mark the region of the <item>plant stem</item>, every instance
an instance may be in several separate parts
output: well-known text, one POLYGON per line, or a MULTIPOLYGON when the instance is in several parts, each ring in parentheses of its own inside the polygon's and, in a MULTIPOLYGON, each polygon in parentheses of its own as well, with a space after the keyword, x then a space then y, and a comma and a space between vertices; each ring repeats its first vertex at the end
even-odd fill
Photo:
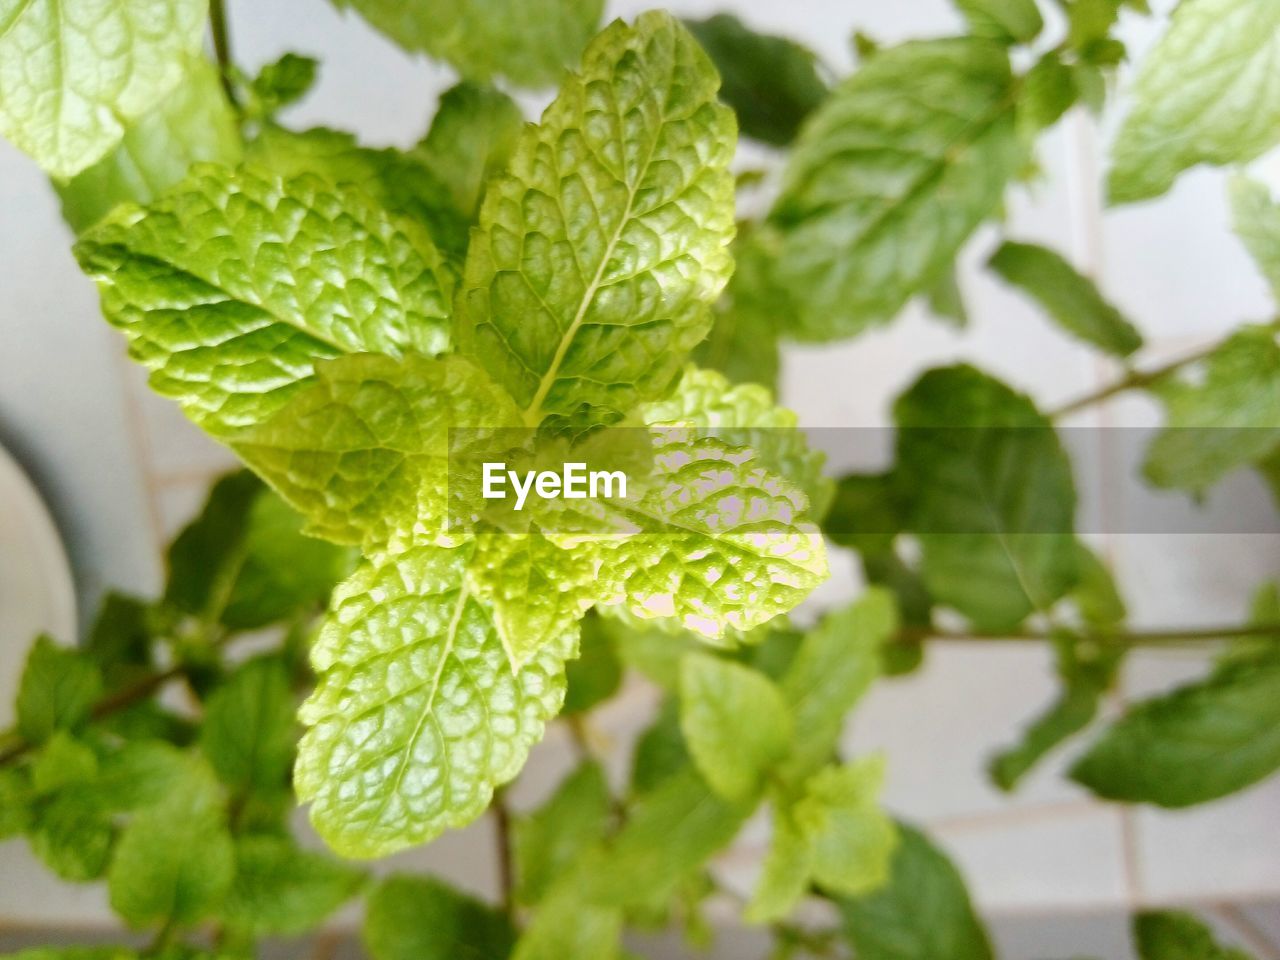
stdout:
POLYGON ((502 906, 509 915, 514 911, 514 891, 515 885, 511 814, 506 802, 505 791, 500 787, 494 793, 490 809, 494 818, 497 837, 500 893, 502 906))
MULTIPOLYGON (((1258 624, 1186 629, 1121 631, 1093 630, 1082 633, 1082 639, 1094 639, 1107 644, 1137 647, 1248 637, 1255 637, 1280 640, 1280 623, 1262 623, 1258 624)), ((1056 635, 1048 632, 1019 630, 1003 632, 970 631, 959 633, 920 628, 910 628, 899 631, 898 639, 905 642, 938 641, 979 642, 998 641, 1021 642, 1043 642, 1055 639, 1056 635)))
POLYGON ((225 8, 225 0, 210 0, 209 11, 210 27, 215 56, 219 67, 219 73, 222 85, 227 96, 233 106, 239 106, 232 81, 233 62, 231 53, 228 24, 225 8))

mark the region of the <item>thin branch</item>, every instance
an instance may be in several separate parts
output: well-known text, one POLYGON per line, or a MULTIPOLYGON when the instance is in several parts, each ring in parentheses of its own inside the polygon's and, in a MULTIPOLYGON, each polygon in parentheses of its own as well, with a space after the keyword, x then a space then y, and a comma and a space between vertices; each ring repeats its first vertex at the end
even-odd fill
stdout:
MULTIPOLYGON (((1080 633, 1081 638, 1114 645, 1138 647, 1250 637, 1280 640, 1280 622, 1244 625, 1236 624, 1207 628, 1117 631, 1103 630, 1087 630, 1080 633)), ((1000 632, 971 631, 953 632, 924 628, 905 628, 898 633, 898 640, 905 642, 940 641, 947 642, 1043 642, 1056 639, 1061 635, 1044 631, 1019 630, 1000 632)))
POLYGON ((490 810, 494 818, 498 851, 499 880, 501 903, 505 911, 510 914, 514 909, 514 892, 515 888, 514 857, 512 845, 512 827, 510 810, 506 802, 505 791, 500 788, 494 792, 490 810))
POLYGON ((209 9, 210 28, 215 55, 219 68, 219 73, 222 85, 230 102, 234 106, 239 105, 232 80, 233 62, 231 51, 228 24, 225 8, 225 0, 210 0, 209 9))

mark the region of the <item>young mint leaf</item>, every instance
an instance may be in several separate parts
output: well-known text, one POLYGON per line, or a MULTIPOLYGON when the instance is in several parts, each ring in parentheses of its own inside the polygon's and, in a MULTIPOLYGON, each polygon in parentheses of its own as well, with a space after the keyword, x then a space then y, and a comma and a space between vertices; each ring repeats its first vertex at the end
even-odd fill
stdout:
POLYGON ((325 855, 302 850, 289 838, 269 836, 248 836, 237 839, 235 846, 235 876, 222 911, 223 918, 230 927, 256 936, 301 934, 316 926, 359 891, 366 878, 363 872, 325 855))
POLYGON ((807 892, 812 881, 814 858, 814 842, 798 822, 791 804, 776 796, 773 802, 772 834, 770 846, 762 864, 762 872, 743 915, 748 923, 771 923, 785 918, 807 892))
POLYGON ((1087 69, 1081 64, 1065 64, 1060 53, 1050 50, 1025 74, 1018 106, 1018 119, 1020 128, 1026 137, 1033 139, 1054 126, 1079 99, 1087 103, 1085 86, 1088 82, 1081 79, 1081 71, 1087 69))
POLYGON ((794 139, 802 123, 827 95, 829 89, 819 72, 817 57, 812 51, 790 39, 756 32, 733 15, 721 13, 702 21, 686 20, 686 25, 710 56, 722 78, 721 99, 734 109, 743 135, 778 146, 785 146, 794 139))
POLYGON ((1225 947, 1218 944, 1211 929, 1193 915, 1180 911, 1144 911, 1135 915, 1133 921, 1133 937, 1139 960, 1254 960, 1250 954, 1240 949, 1225 947))
POLYGON ((190 179, 145 210, 125 208, 84 235, 76 249, 82 267, 101 287, 104 313, 130 338, 132 354, 152 370, 151 384, 159 393, 176 398, 190 417, 209 432, 221 436, 266 420, 312 379, 315 360, 370 350, 398 356, 410 350, 436 354, 448 346, 451 285, 434 245, 420 228, 389 216, 358 188, 330 185, 312 175, 286 179, 254 172, 199 167, 190 179))
POLYGON ((1230 181, 1229 192, 1234 229, 1267 281, 1275 297, 1280 301, 1280 207, 1273 198, 1270 189, 1263 184, 1242 176, 1236 176, 1230 181))
POLYGON ((191 166, 200 161, 234 166, 241 159, 242 145, 236 117, 219 80, 217 68, 203 56, 187 57, 182 78, 173 91, 142 117, 127 127, 120 142, 97 162, 67 181, 55 181, 64 219, 75 231, 82 231, 103 219, 117 206, 128 201, 148 204, 186 177, 191 166))
POLYGON ((1123 622, 1127 616, 1126 606, 1111 571, 1099 556, 1081 543, 1077 542, 1076 551, 1076 562, 1079 580, 1068 596, 1076 607, 1084 623, 1092 627, 1114 627, 1123 622))
POLYGON ((512 960, 564 960, 571 957, 575 960, 621 960, 620 945, 624 927, 624 915, 620 909, 592 903, 571 887, 565 887, 541 905, 530 924, 523 932, 512 954, 512 960))
POLYGON ((1239 78, 1263 74, 1280 51, 1280 10, 1265 0, 1189 0, 1176 6, 1168 31, 1144 61, 1133 88, 1134 105, 1122 125, 1112 150, 1113 164, 1108 183, 1111 202, 1124 203, 1152 198, 1166 192, 1182 171, 1202 163, 1221 165, 1250 161, 1280 140, 1280 100, 1266 83, 1241 83, 1239 78))
POLYGON ((275 61, 263 66, 249 84, 249 91, 253 100, 253 112, 258 118, 271 119, 282 109, 302 99, 312 89, 317 77, 319 65, 317 59, 288 52, 275 61))
POLYGON ((392 874, 369 895, 363 930, 363 940, 373 960, 461 960, 467 958, 502 960, 509 956, 515 937, 510 921, 503 914, 433 878, 392 874))
POLYGON ((900 841, 893 855, 889 883, 884 889, 861 897, 838 900, 846 937, 861 960, 993 960, 993 952, 983 926, 973 909, 962 878, 950 861, 915 829, 899 823, 898 830, 900 841))
POLYGON ((612 633, 616 625, 600 616, 589 613, 580 623, 580 649, 578 658, 569 661, 566 667, 567 691, 561 715, 567 716, 585 712, 611 697, 618 689, 622 681, 623 666, 616 653, 612 633))
POLYGON ((1044 24, 1035 0, 956 0, 956 5, 964 15, 973 35, 1006 43, 1031 43, 1043 28, 1044 24))
POLYGON ((784 758, 792 741, 793 719, 780 691, 765 675, 739 664, 706 654, 687 654, 682 662, 680 695, 682 732, 696 766, 710 787, 730 801, 747 801, 758 797, 772 768, 784 758), (751 723, 742 722, 745 716, 751 716, 751 723))
POLYGON ((610 796, 604 771, 598 763, 588 762, 581 765, 562 782, 549 800, 535 812, 518 820, 514 826, 513 838, 517 879, 517 895, 521 902, 530 905, 538 903, 583 852, 603 840, 610 820, 610 796))
POLYGON ((879 675, 882 649, 899 627, 893 596, 885 590, 872 588, 853 604, 827 615, 817 627, 805 634, 794 659, 781 680, 781 689, 795 719, 796 739, 786 761, 783 776, 792 782, 800 782, 827 763, 834 753, 847 714, 879 675))
POLYGON ((523 764, 528 750, 561 706, 565 687, 563 664, 573 654, 577 635, 571 631, 544 647, 518 673, 512 670, 488 609, 467 588, 465 573, 472 547, 443 548, 426 546, 366 562, 335 593, 329 616, 311 652, 319 683, 299 714, 309 728, 300 746, 294 781, 300 799, 311 804, 311 821, 335 850, 346 856, 375 857, 433 838, 446 828, 467 823, 486 809, 494 787, 511 779, 523 764))
POLYGON ((1073 779, 1104 798, 1176 808, 1202 803, 1237 792, 1265 778, 1280 768, 1280 658, 1262 656, 1226 660, 1206 679, 1134 705, 1125 716, 1111 726, 1070 771, 1073 779))
POLYGON ((351 134, 319 127, 297 133, 269 122, 247 148, 248 162, 279 176, 295 177, 313 173, 336 185, 351 185, 370 195, 385 211, 410 219, 426 229, 433 243, 447 258, 446 266, 452 276, 460 264, 467 247, 468 218, 464 218, 455 207, 448 186, 417 151, 403 152, 393 149, 374 149, 361 146, 351 134))
POLYGON ((732 271, 727 247, 733 233, 733 183, 727 168, 733 151, 734 124, 731 112, 716 102, 717 77, 713 66, 687 31, 666 13, 650 12, 629 26, 617 21, 595 38, 584 56, 581 77, 571 76, 538 125, 522 133, 505 176, 491 182, 470 247, 458 307, 460 347, 510 390, 530 426, 553 414, 583 426, 619 420, 640 401, 663 394, 691 349, 707 334, 710 305, 732 271))
POLYGON ((645 405, 640 413, 643 421, 656 426, 689 424, 697 428, 700 435, 716 437, 732 445, 752 450, 760 465, 800 487, 808 498, 810 517, 822 517, 829 506, 834 487, 833 481, 824 475, 825 454, 809 447, 805 433, 799 427, 799 419, 793 412, 776 404, 770 390, 755 384, 734 385, 722 374, 689 366, 667 399, 645 405))
POLYGON ((990 259, 989 266, 1003 279, 1036 300, 1056 323, 1069 333, 1117 357, 1127 357, 1142 346, 1142 337, 1136 329, 1116 308, 1103 298, 1092 281, 1082 275, 1058 253, 1039 245, 1007 242, 990 259))
POLYGON ((169 607, 201 619, 210 625, 219 623, 244 555, 244 543, 252 506, 264 489, 261 482, 248 471, 236 471, 220 478, 215 482, 199 515, 181 531, 169 546, 166 557, 168 569, 164 600, 169 607))
POLYGON ((0 15, 0 131, 55 178, 69 178, 95 163, 120 141, 128 126, 148 113, 180 83, 186 58, 199 55, 206 4, 203 0, 32 0, 5 4, 0 15))
POLYGON ((37 793, 44 794, 56 792, 72 784, 81 784, 91 781, 96 775, 98 768, 97 756, 87 744, 77 740, 65 731, 60 730, 50 738, 38 755, 31 769, 32 785, 37 793))
POLYGON ((803 796, 796 802, 794 817, 812 846, 811 870, 814 883, 829 893, 844 896, 858 896, 883 886, 889 878, 891 856, 898 842, 895 825, 878 804, 884 778, 883 757, 874 757, 841 765, 824 767, 805 784, 803 796))
POLYGON ((57 731, 75 729, 86 721, 103 688, 102 676, 96 664, 82 652, 59 646, 50 636, 42 635, 36 639, 28 654, 16 697, 17 731, 30 743, 42 743, 57 731))
POLYGON ((997 211, 1007 182, 1021 167, 1025 155, 1015 125, 1015 86, 1005 47, 982 39, 950 39, 910 43, 878 53, 831 94, 806 126, 787 165, 781 192, 768 220, 776 250, 771 279, 790 299, 790 310, 777 318, 793 336, 817 341, 850 335, 895 315, 911 297, 937 284, 974 228, 997 211))
POLYGON ((498 90, 463 81, 442 94, 429 133, 413 153, 447 186, 457 210, 469 223, 476 217, 488 181, 505 168, 525 123, 523 115, 512 99, 498 90))
POLYGON ((923 574, 928 591, 938 602, 953 606, 980 629, 999 630, 1014 627, 1033 611, 1046 609, 1073 588, 1078 577, 1073 529, 1075 498, 1070 462, 1049 420, 1037 411, 1029 399, 970 366, 934 369, 920 378, 894 405, 898 428, 896 475, 908 529, 917 532, 923 552, 923 574))
POLYGON ((270 420, 238 434, 232 445, 239 455, 307 519, 307 532, 334 542, 397 549, 442 536, 447 515, 449 428, 464 426, 477 438, 484 428, 513 426, 519 417, 508 396, 480 370, 461 357, 426 358, 413 353, 401 358, 365 353, 316 364, 314 382, 291 399, 270 420))
POLYGON ((232 882, 234 871, 234 847, 226 823, 222 798, 211 770, 192 759, 185 779, 158 805, 140 811, 123 830, 111 861, 108 886, 112 908, 133 928, 168 922, 187 924, 199 921, 219 908, 232 882))
POLYGON ((293 760, 296 737, 295 707, 287 670, 277 655, 264 655, 243 663, 208 697, 200 741, 202 750, 221 781, 239 795, 254 791, 269 793, 287 790, 289 771, 293 760))
POLYGON ((332 0, 339 9, 353 9, 383 34, 407 50, 420 51, 451 64, 467 79, 483 81, 499 75, 522 87, 545 87, 559 80, 565 67, 575 61, 599 22, 604 0, 420 0, 406 5, 400 0, 332 0))
POLYGON ((1156 486, 1202 491, 1236 469, 1263 460, 1280 446, 1280 340, 1274 327, 1249 324, 1240 328, 1204 361, 1202 375, 1196 383, 1177 377, 1157 385, 1157 392, 1167 408, 1166 428, 1150 443, 1143 474, 1156 486))

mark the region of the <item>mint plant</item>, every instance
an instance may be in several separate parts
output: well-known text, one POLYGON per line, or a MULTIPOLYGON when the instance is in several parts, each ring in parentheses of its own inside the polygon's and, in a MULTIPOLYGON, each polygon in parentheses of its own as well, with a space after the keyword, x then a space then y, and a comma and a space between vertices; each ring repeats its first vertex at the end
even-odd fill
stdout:
MULTIPOLYGON (((49 869, 71 882, 105 881, 112 906, 143 946, 35 949, 20 958, 253 957, 263 938, 308 934, 351 898, 364 898, 363 942, 374 960, 621 960, 633 929, 681 927, 693 948, 713 935, 701 910, 724 890, 709 862, 765 809, 772 840, 740 917, 771 932, 775 956, 988 960, 994 952, 957 871, 919 829, 893 820, 879 800, 892 757, 843 755, 844 722, 873 683, 916 669, 933 637, 1017 637, 1053 646, 1062 694, 991 760, 992 782, 1011 791, 1044 756, 1091 728, 1134 647, 1195 642, 1221 653, 1205 678, 1135 705, 1085 745, 1069 776, 1101 798, 1179 808, 1254 785, 1280 768, 1280 587, 1260 584, 1249 616, 1217 629, 1129 629, 1122 588, 1078 533, 1074 465, 1057 427, 1069 414, 1128 390, 1151 391, 1168 413, 1143 466, 1146 482, 1198 495, 1238 469, 1256 469, 1280 495, 1280 325, 1246 323, 1216 345, 1161 368, 1137 365, 1142 330, 1058 252, 1002 235, 987 265, 1068 333, 1125 366, 1114 385, 1053 411, 971 365, 931 369, 894 401, 895 461, 887 472, 835 477, 773 392, 781 340, 833 341, 890 321, 917 296, 951 324, 970 322, 955 277, 956 255, 1035 171, 1036 140, 1071 108, 1106 109, 1112 71, 1126 56, 1116 23, 1148 12, 1142 0, 1064 0, 1056 22, 1032 0, 957 0, 966 34, 887 47, 856 33, 859 69, 838 80, 797 42, 759 34, 728 14, 687 25, 660 11, 598 29, 599 1, 343 3, 401 46, 450 63, 459 75, 417 147, 372 150, 341 130, 293 130, 280 119, 323 67, 294 53, 250 76, 234 63, 221 2, 32 0, 0 9, 0 130, 50 173, 82 266, 152 385, 249 468, 222 479, 168 551, 168 583, 158 599, 109 595, 81 647, 35 640, 0 756, 0 837, 22 835, 49 869), (374 878, 360 865, 473 822, 490 810, 499 834, 501 902, 484 903, 429 876, 374 878), (627 476, 618 498, 530 498, 513 509, 488 502, 471 482, 480 463, 510 465, 521 476, 579 466, 627 476), (664 695, 622 781, 607 774, 590 722, 630 672, 664 695), (551 722, 568 726, 580 761, 541 807, 514 811, 504 793, 551 722), (869 588, 812 622, 790 615, 828 575, 827 547, 855 550, 869 588), (778 176, 731 170, 737 131, 786 150, 778 176), (532 125, 504 89, 559 84, 554 100, 532 125), (299 842, 289 816, 301 802, 329 853, 299 842), (737 220, 736 199, 749 191, 768 206, 758 219, 737 220), (811 900, 825 901, 832 924, 796 920, 811 900), (215 59, 200 51, 206 15, 215 59)), ((1246 164, 1280 141, 1274 90, 1251 72, 1280 44, 1280 24, 1266 0, 1184 0, 1143 66, 1114 147, 1108 192, 1117 204, 1160 196, 1191 166, 1246 164)), ((1137 915, 1133 942, 1141 958, 1242 957, 1187 913, 1137 915)), ((1243 173, 1230 186, 1237 233, 1280 292, 1280 206, 1243 173)))

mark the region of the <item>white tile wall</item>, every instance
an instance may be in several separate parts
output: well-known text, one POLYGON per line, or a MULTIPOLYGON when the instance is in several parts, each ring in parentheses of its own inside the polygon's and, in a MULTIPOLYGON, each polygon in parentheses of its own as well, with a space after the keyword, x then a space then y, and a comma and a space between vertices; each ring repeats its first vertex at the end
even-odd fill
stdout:
MULTIPOLYGON (((920 675, 878 686, 857 716, 846 741, 854 750, 886 749, 890 757, 889 802, 900 813, 932 825, 969 874, 982 907, 998 911, 1280 894, 1280 787, 1273 783, 1203 810, 1174 815, 1144 811, 1124 815, 1090 801, 1058 777, 1064 761, 1053 761, 1014 797, 1001 797, 983 779, 984 759, 1053 695, 1050 663, 1042 649, 984 645, 935 648, 920 675)), ((53 197, 32 164, 0 142, 0 438, 24 463, 44 490, 68 543, 86 610, 107 584, 148 592, 160 586, 158 546, 198 504, 208 478, 232 460, 142 386, 141 373, 122 362, 122 342, 98 318, 93 291, 75 269, 53 197)), ((1196 172, 1160 202, 1104 213, 1098 197, 1104 135, 1084 116, 1073 116, 1043 144, 1044 182, 1014 192, 1007 234, 1051 243, 1096 276, 1148 335, 1151 362, 1196 346, 1242 320, 1271 314, 1265 288, 1227 228, 1220 172, 1196 172)), ((1031 307, 978 269, 1000 237, 988 228, 965 253, 962 283, 973 319, 972 330, 956 334, 913 307, 896 324, 834 347, 789 349, 784 364, 784 396, 809 425, 884 424, 891 397, 928 366, 968 358, 1052 405, 1098 387, 1113 371, 1050 327, 1031 307)), ((402 54, 356 20, 317 0, 231 0, 232 43, 249 69, 290 49, 322 57, 321 84, 291 120, 355 129, 370 143, 408 144, 419 136, 448 77, 446 70, 402 54)), ((1122 575, 1137 622, 1152 626, 1239 618, 1253 584, 1280 569, 1278 538, 1111 537, 1102 544, 1122 575)), ((694 16, 732 7, 752 23, 803 38, 839 71, 851 64, 847 41, 855 26, 886 41, 945 32, 956 18, 945 0, 850 4, 842 0, 683 0, 669 5, 694 16)), ((0 919, 106 921, 101 892, 59 885, 33 866, 19 843, 0 846, 0 919)), ((394 862, 429 867, 481 892, 493 887, 492 830, 483 822, 394 862)), ((635 687, 601 721, 603 745, 622 747, 650 710, 652 695, 635 687)), ((546 789, 567 763, 568 738, 553 730, 515 798, 525 804, 546 789)), ((1127 672, 1127 696, 1161 687, 1201 665, 1143 656, 1127 672)), ((1148 424, 1152 412, 1139 401, 1126 400, 1080 417, 1080 423, 1148 424)), ((845 557, 814 605, 829 605, 855 593, 855 577, 845 557)), ((611 14, 629 16, 648 4, 629 0, 609 4, 611 14)), ((1128 21, 1139 45, 1153 34, 1150 24, 1128 21)), ((1280 185, 1280 165, 1267 161, 1260 168, 1280 185)))

